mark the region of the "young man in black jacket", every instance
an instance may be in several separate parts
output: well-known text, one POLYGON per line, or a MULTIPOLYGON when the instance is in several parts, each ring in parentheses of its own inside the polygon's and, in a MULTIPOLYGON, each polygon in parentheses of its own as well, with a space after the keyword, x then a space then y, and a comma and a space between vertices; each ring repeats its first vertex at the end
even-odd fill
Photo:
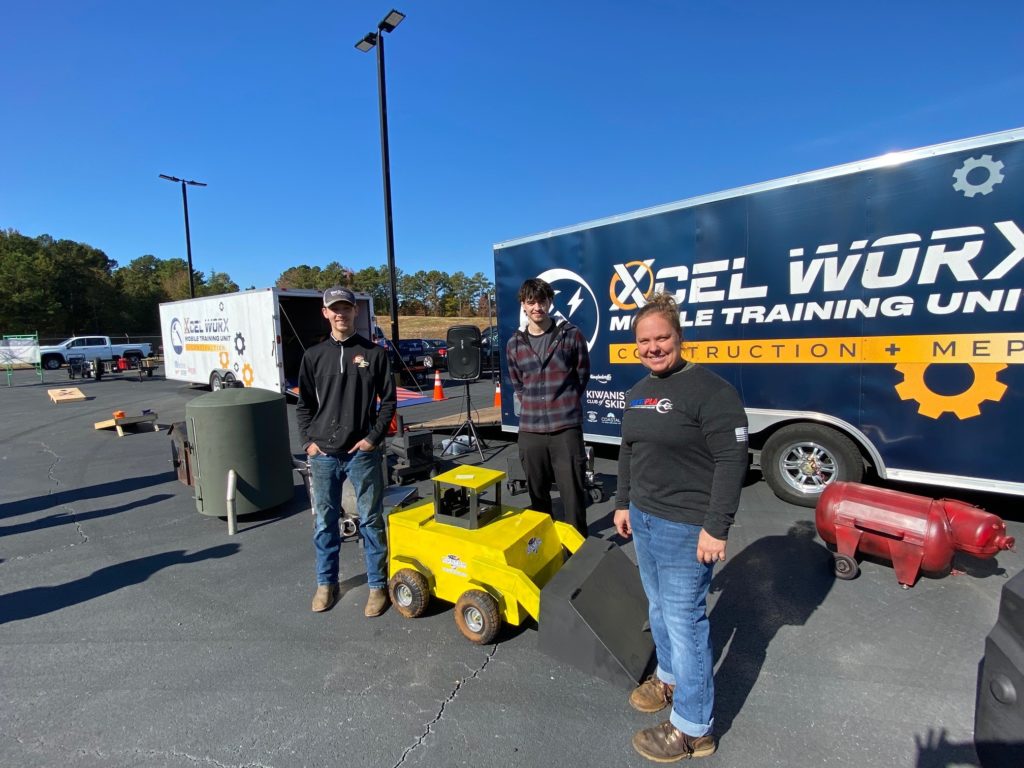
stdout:
POLYGON ((300 437, 309 460, 311 493, 316 520, 314 537, 318 586, 311 605, 314 612, 326 611, 338 600, 341 492, 346 477, 353 483, 363 538, 369 597, 363 614, 377 617, 386 609, 387 549, 382 500, 383 489, 382 450, 386 432, 398 404, 387 351, 354 332, 359 309, 353 292, 337 285, 324 292, 322 313, 331 326, 330 338, 306 351, 299 372, 299 400, 296 411, 300 437))

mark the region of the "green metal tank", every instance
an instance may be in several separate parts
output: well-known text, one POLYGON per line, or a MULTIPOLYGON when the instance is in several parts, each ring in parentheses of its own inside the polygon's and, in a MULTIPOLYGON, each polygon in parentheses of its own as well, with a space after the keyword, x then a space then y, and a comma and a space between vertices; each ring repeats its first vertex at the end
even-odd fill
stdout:
POLYGON ((292 499, 294 490, 285 396, 280 394, 254 388, 227 388, 197 397, 186 405, 186 418, 197 508, 202 515, 227 517, 226 497, 229 471, 234 469, 237 476, 235 509, 238 516, 271 508, 292 499))

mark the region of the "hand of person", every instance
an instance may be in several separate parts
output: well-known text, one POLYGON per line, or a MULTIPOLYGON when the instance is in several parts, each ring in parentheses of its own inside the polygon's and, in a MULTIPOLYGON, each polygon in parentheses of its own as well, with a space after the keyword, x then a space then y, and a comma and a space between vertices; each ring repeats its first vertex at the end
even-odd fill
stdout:
POLYGON ((306 451, 307 457, 311 457, 321 453, 319 448, 314 441, 307 446, 306 451))
POLYGON ((355 453, 357 451, 369 452, 375 449, 374 445, 364 438, 357 442, 349 452, 349 454, 355 453))
POLYGON ((724 561, 726 557, 726 540, 718 539, 712 536, 702 529, 699 535, 697 550, 697 560, 702 563, 708 564, 712 564, 718 561, 724 561))
POLYGON ((631 528, 628 509, 616 509, 613 518, 613 523, 619 535, 625 538, 631 537, 631 528))

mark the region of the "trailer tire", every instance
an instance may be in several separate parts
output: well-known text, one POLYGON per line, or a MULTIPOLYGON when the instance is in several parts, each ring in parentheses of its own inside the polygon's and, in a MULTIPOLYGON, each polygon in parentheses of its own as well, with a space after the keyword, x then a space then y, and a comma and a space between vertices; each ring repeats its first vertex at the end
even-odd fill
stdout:
POLYGON ((417 618, 425 612, 430 600, 430 592, 427 580, 421 573, 412 569, 406 568, 397 572, 389 582, 389 590, 392 603, 400 614, 407 618, 417 618))
POLYGON ((834 482, 861 482, 864 472, 864 463, 856 444, 840 432, 822 425, 805 423, 783 427, 766 441, 761 456, 762 473, 768 485, 780 499, 799 506, 814 507, 825 487, 834 482))
POLYGON ((499 614, 497 601, 489 594, 481 590, 469 590, 460 596, 455 607, 455 621, 459 630, 467 639, 476 644, 481 645, 490 643, 496 636, 501 626, 501 619, 499 614))
POLYGON ((851 580, 857 577, 859 573, 859 567, 855 559, 845 555, 835 554, 833 564, 833 570, 836 577, 842 580, 851 580))
POLYGON ((210 375, 209 384, 210 390, 214 392, 221 390, 223 386, 223 381, 219 372, 213 371, 210 375))
POLYGON ((97 382, 102 379, 103 371, 103 363, 101 359, 97 357, 93 362, 93 370, 94 378, 97 382))
POLYGON ((231 372, 227 372, 223 375, 222 382, 224 387, 230 388, 235 386, 236 380, 235 375, 231 372))

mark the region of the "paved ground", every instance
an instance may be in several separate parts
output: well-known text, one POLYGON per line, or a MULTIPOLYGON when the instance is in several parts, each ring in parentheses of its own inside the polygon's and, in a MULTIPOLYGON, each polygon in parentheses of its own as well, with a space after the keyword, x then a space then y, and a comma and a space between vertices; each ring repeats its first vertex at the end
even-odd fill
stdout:
MULTIPOLYGON (((16 372, 13 387, 0 389, 0 766, 353 766, 646 766, 629 745, 631 732, 657 720, 631 711, 622 691, 539 653, 536 626, 504 631, 495 645, 477 648, 459 636, 447 606, 435 606, 423 619, 405 620, 393 610, 378 619, 364 620, 365 581, 357 544, 342 547, 343 599, 333 611, 317 616, 308 609, 314 586, 311 522, 301 485, 285 508, 241 520, 239 535, 228 538, 224 521, 197 514, 190 489, 174 479, 167 431, 125 435, 92 429, 113 410, 155 409, 162 425, 184 418, 185 403, 205 392, 163 380, 83 382, 86 402, 51 405, 45 390, 69 384, 56 374, 43 386, 28 372, 16 372)), ((923 580, 912 590, 899 589, 890 567, 868 562, 855 582, 833 581, 827 553, 813 535, 813 511, 780 503, 754 475, 745 491, 727 562, 715 575, 711 613, 716 652, 718 754, 703 763, 710 766, 975 766, 971 743, 976 674, 1005 579, 1023 569, 1019 553, 988 561, 958 558, 967 575, 923 580)), ((516 448, 490 429, 486 464, 502 469, 516 448)), ((403 408, 411 421, 459 411, 460 400, 403 408)), ((610 534, 610 501, 590 507, 591 535, 610 534)), ((597 468, 614 488, 614 451, 604 448, 597 468)), ((491 405, 493 385, 483 380, 473 388, 473 404, 491 405)), ((1020 505, 994 498, 979 500, 1010 518, 1020 505)), ((1024 536, 1019 512, 1010 533, 1024 536)))

